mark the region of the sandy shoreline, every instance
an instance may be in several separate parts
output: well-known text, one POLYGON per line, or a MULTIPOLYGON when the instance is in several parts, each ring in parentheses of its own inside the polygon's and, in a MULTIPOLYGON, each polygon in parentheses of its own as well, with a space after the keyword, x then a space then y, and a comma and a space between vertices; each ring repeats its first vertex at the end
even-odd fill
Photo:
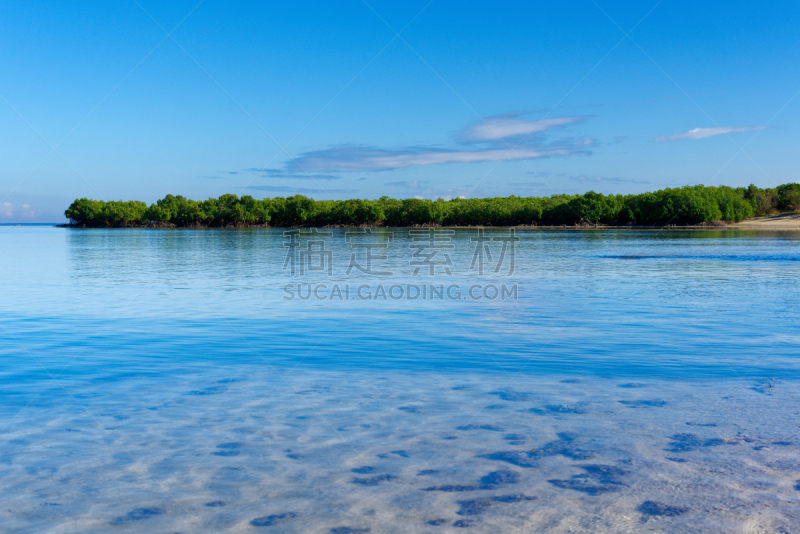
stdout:
POLYGON ((800 230, 800 212, 789 212, 769 216, 747 219, 737 223, 733 223, 729 224, 729 228, 783 230, 800 230))

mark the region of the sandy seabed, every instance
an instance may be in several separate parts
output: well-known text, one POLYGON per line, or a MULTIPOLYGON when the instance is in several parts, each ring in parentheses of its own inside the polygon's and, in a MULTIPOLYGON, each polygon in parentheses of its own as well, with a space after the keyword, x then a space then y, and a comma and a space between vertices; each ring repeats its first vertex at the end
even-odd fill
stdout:
POLYGON ((2 413, 3 443, 0 449, 0 490, 4 501, 0 516, 4 532, 111 532, 130 533, 299 532, 348 534, 372 532, 797 532, 800 525, 800 442, 798 436, 799 384, 751 377, 706 382, 454 374, 302 371, 284 379, 255 366, 222 381, 211 372, 158 381, 133 379, 113 384, 80 384, 81 396, 70 398, 58 387, 37 397, 27 408, 2 413))

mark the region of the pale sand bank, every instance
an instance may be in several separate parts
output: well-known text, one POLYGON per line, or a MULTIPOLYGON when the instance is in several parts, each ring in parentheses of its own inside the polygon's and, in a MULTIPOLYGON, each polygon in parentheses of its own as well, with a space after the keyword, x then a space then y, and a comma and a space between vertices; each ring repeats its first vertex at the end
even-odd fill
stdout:
POLYGON ((790 230, 800 230, 800 212, 791 212, 774 215, 747 219, 737 223, 731 223, 728 227, 736 228, 740 228, 790 230))

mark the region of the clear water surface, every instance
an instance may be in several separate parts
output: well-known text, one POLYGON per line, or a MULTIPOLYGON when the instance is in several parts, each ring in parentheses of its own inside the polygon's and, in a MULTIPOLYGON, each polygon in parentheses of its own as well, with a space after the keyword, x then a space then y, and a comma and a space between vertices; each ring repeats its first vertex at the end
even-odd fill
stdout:
MULTIPOLYGON (((800 233, 707 231, 517 231, 512 275, 508 249, 500 272, 494 272, 502 241, 476 241, 478 230, 457 229, 433 261, 451 258, 450 277, 441 265, 413 276, 415 242, 403 228, 360 236, 333 229, 324 240, 332 271, 291 275, 285 256, 307 248, 292 249, 282 230, 74 230, 48 227, 0 226, 0 489, 3 532, 331 532, 797 532, 800 528, 800 389, 798 379, 800 233), (380 282, 397 296, 411 285, 459 285, 458 298, 384 298, 374 290, 380 282), (385 279, 347 270, 353 252, 362 268, 367 250, 350 245, 369 241, 385 243, 372 267, 394 273, 385 279), (517 284, 517 298, 493 298, 483 287, 517 284), (470 268, 477 244, 491 251, 482 274, 470 268), (346 298, 331 297, 332 286, 351 287, 346 298), (370 298, 357 298, 355 288, 370 283, 370 298), (310 283, 322 298, 301 299, 310 283), (302 284, 291 300, 285 284, 302 284)), ((509 236, 508 229, 485 230, 484 238, 509 236)))

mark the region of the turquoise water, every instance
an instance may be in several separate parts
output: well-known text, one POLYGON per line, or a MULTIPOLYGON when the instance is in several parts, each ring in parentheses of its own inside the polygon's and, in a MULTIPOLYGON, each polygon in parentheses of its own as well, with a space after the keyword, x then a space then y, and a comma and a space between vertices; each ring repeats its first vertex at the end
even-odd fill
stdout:
POLYGON ((76 230, 47 227, 1 226, 0 333, 0 523, 7 532, 515 532, 793 532, 800 523, 800 430, 798 377, 800 234, 787 232, 667 231, 516 231, 512 273, 510 247, 495 271, 508 230, 486 230, 482 242, 477 230, 459 229, 430 243, 402 228, 358 235, 334 228, 327 236, 299 235, 296 251, 282 230, 76 230), (325 243, 311 245, 310 266, 323 259, 323 270, 292 274, 286 253, 306 251, 307 240, 325 243), (352 243, 377 243, 371 271, 393 272, 383 277, 348 269, 352 253, 363 268, 367 252, 352 243), (482 275, 473 263, 476 244, 489 247, 482 275), (414 268, 435 248, 439 252, 414 276, 414 268), (425 297, 410 298, 408 288, 425 286, 425 297))

